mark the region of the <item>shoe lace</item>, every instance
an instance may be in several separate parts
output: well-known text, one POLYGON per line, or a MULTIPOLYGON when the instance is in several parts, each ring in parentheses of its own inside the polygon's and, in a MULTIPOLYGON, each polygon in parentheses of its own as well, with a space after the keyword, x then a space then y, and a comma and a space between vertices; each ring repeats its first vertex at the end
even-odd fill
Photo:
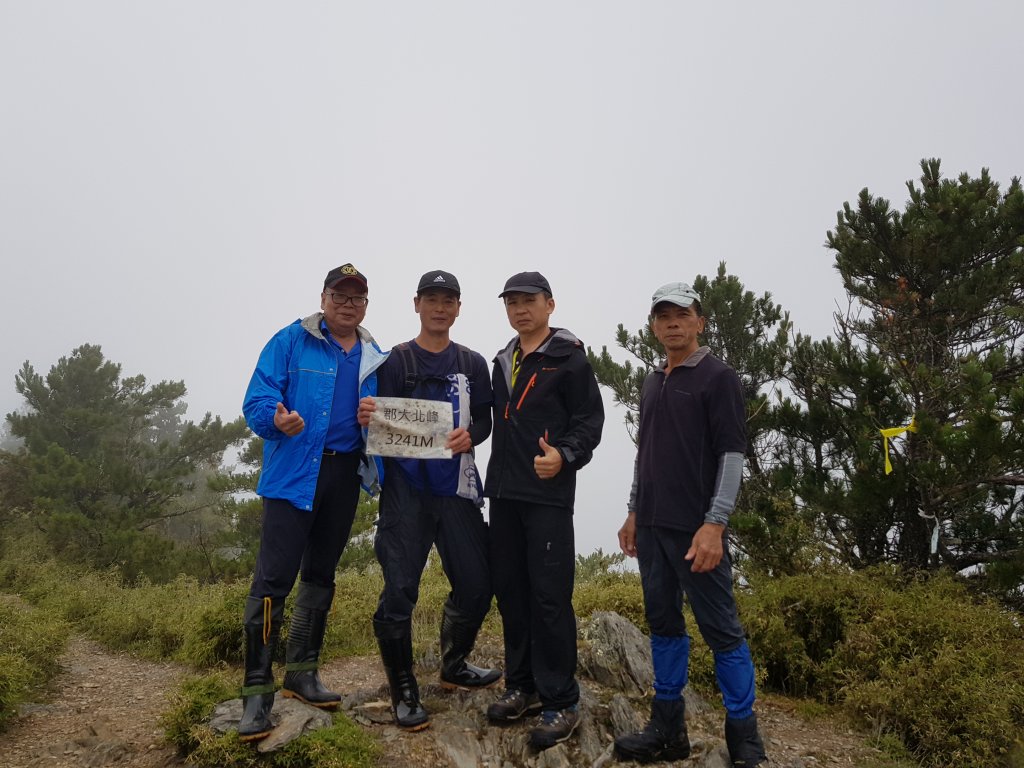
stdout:
POLYGON ((541 715, 541 724, 544 726, 553 726, 557 724, 560 724, 564 717, 562 712, 558 710, 544 710, 541 715))

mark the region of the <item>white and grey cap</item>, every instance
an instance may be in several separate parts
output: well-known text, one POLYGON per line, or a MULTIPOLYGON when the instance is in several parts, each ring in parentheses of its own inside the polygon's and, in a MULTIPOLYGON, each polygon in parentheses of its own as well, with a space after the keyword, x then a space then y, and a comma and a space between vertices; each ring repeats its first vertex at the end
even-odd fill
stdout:
POLYGON ((658 303, 668 302, 684 308, 689 306, 695 302, 701 302, 699 294, 688 284, 681 282, 672 282, 661 286, 654 293, 652 297, 651 309, 652 313, 658 303))
POLYGON ((451 273, 441 270, 436 270, 425 273, 420 279, 417 290, 417 294, 433 289, 448 290, 460 296, 461 292, 460 286, 456 277, 451 273))

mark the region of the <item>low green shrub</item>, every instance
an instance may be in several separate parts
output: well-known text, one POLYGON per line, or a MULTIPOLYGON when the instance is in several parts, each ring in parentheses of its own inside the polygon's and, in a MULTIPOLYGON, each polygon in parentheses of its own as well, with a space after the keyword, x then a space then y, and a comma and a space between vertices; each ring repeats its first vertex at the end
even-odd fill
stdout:
MULTIPOLYGON (((166 584, 123 584, 115 571, 100 572, 71 568, 33 553, 24 555, 8 550, 0 559, 0 590, 18 593, 33 604, 75 625, 80 631, 108 647, 155 659, 173 659, 201 669, 219 663, 239 664, 242 659, 242 614, 248 589, 248 582, 204 584, 184 575, 166 584)), ((375 563, 362 570, 343 570, 337 574, 335 596, 325 638, 323 658, 376 653, 372 620, 383 584, 380 568, 375 563)), ((443 605, 450 588, 436 553, 429 558, 420 587, 420 599, 413 618, 415 647, 419 654, 436 647, 443 605)), ((500 637, 500 618, 493 609, 483 624, 482 634, 500 637)), ((282 660, 295 591, 286 603, 285 619, 278 651, 282 660)))
POLYGON ((1024 638, 1019 619, 993 602, 973 596, 957 579, 945 573, 926 578, 908 577, 888 568, 854 573, 819 573, 760 581, 741 595, 741 607, 757 666, 763 667, 767 686, 785 693, 811 696, 820 701, 839 704, 861 725, 879 734, 898 738, 906 750, 924 765, 1011 765, 1009 756, 1020 750, 1024 725, 1024 638))
POLYGON ((193 621, 178 655, 181 660, 198 669, 207 668, 220 663, 241 664, 244 659, 244 652, 242 632, 242 616, 249 585, 243 581, 230 584, 220 584, 204 586, 192 617, 193 621))
POLYGON ((601 575, 592 575, 585 580, 576 583, 573 598, 573 603, 577 616, 584 618, 591 616, 594 611, 613 611, 628 619, 644 631, 648 631, 639 574, 634 572, 608 572, 601 575))
POLYGON ((12 596, 0 595, 0 728, 17 714, 17 706, 39 692, 59 670, 58 658, 63 650, 68 634, 68 625, 42 610, 26 604, 12 596))
POLYGON ((156 585, 145 582, 131 586, 123 585, 116 571, 99 572, 69 567, 51 560, 17 561, 9 553, 0 572, 0 588, 15 592, 45 612, 75 625, 80 631, 110 648, 129 651, 145 658, 186 660, 181 651, 187 640, 192 637, 207 604, 218 602, 225 585, 205 586, 190 578, 183 576, 167 584, 156 585))

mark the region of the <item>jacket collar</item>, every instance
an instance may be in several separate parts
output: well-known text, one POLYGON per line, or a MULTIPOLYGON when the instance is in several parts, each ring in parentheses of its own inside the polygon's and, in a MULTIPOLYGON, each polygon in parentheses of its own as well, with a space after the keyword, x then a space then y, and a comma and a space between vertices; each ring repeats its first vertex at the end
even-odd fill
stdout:
MULTIPOLYGON (((322 312, 316 312, 300 321, 300 325, 309 333, 316 338, 322 340, 326 340, 320 326, 324 316, 322 312)), ((376 342, 374 338, 367 329, 360 325, 356 328, 357 335, 362 343, 376 346, 376 342)))
MULTIPOLYGON (((700 346, 677 367, 685 367, 694 368, 706 357, 710 355, 710 348, 707 346, 700 346)), ((666 372, 667 364, 667 359, 659 367, 659 371, 666 372)))

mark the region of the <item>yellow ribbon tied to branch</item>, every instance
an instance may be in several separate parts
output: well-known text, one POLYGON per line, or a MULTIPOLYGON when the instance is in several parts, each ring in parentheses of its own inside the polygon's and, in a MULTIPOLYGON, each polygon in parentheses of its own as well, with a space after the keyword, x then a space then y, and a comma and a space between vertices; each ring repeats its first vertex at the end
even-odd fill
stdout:
POLYGON ((880 429, 883 439, 883 448, 885 459, 885 475, 892 473, 892 468, 889 451, 889 439, 897 437, 907 432, 917 432, 917 427, 913 418, 910 423, 904 426, 880 429))

